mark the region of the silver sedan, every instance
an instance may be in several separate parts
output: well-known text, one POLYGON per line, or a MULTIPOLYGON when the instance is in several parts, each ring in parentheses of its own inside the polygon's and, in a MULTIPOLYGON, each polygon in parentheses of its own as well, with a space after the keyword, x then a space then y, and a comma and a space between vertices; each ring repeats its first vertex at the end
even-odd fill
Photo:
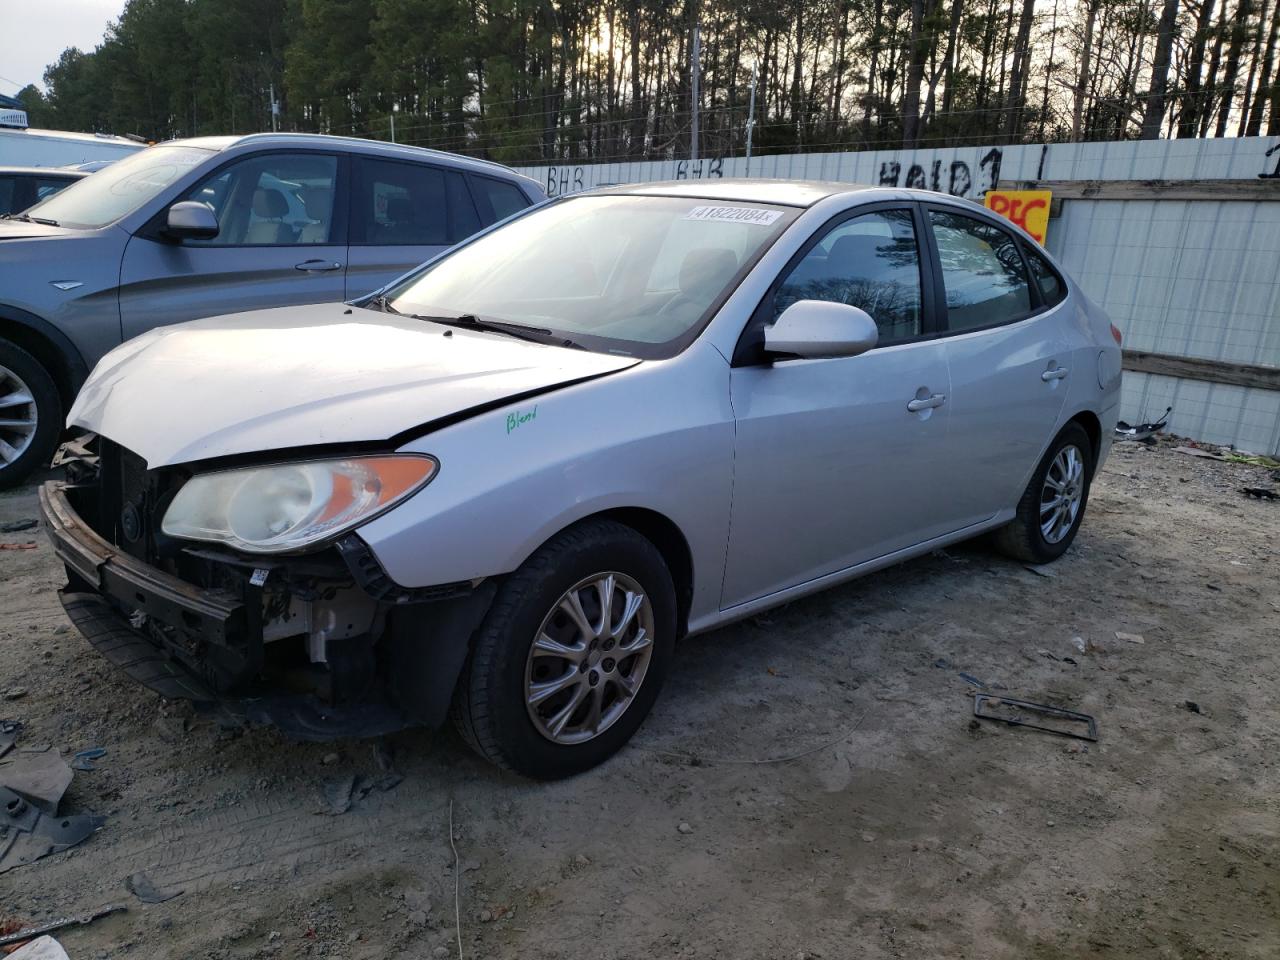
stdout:
POLYGON ((272 309, 160 328, 120 347, 99 363, 69 417, 93 436, 63 453, 72 481, 46 484, 41 506, 70 578, 63 605, 91 642, 146 685, 317 739, 453 721, 482 756, 534 778, 581 772, 617 751, 640 726, 672 665, 675 641, 983 532, 1021 561, 1050 562, 1071 546, 1117 417, 1121 335, 1033 239, 973 204, 928 192, 834 184, 727 180, 614 188, 549 203, 505 221, 360 303, 272 309))

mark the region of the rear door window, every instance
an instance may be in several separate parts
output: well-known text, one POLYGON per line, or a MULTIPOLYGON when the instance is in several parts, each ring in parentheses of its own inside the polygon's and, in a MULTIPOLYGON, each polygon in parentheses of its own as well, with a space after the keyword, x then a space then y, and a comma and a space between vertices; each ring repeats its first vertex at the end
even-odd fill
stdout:
POLYGON ((353 194, 352 243, 369 245, 443 246, 464 239, 480 229, 481 221, 462 175, 458 172, 424 164, 362 158, 358 161, 353 194))
POLYGON ((1031 309, 1031 295, 1020 250, 1012 235, 993 224, 960 214, 932 209, 929 218, 938 251, 946 297, 948 330, 955 332, 995 325, 1019 319, 1028 315, 1031 309))

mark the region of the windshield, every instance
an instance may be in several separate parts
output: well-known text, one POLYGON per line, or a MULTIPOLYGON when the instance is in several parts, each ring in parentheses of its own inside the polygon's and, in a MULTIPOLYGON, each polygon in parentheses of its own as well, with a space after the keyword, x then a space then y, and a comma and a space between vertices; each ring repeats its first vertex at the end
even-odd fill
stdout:
POLYGON ((158 146, 141 150, 81 180, 30 208, 27 213, 34 217, 51 220, 62 226, 92 229, 110 224, 143 205, 180 177, 213 154, 209 150, 180 146, 158 146))
POLYGON ((796 209, 749 203, 646 196, 586 196, 545 206, 473 241, 390 291, 386 299, 397 312, 437 317, 466 315, 541 328, 593 350, 652 358, 672 355, 697 336, 713 310, 731 292, 743 268, 750 266, 797 215, 796 209))

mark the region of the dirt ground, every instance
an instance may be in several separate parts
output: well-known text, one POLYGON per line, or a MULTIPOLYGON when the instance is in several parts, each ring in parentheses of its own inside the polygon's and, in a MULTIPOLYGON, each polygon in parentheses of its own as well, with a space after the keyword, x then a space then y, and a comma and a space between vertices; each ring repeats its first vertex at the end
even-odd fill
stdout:
MULTIPOLYGON (((539 785, 500 773, 473 756, 451 731, 405 733, 389 739, 402 783, 359 799, 345 815, 322 814, 325 783, 380 772, 370 743, 294 744, 265 729, 235 735, 124 680, 67 627, 54 593, 63 577, 41 531, 0 535, 0 542, 39 542, 37 550, 0 553, 0 692, 0 715, 24 721, 23 745, 51 744, 66 755, 97 745, 108 750, 95 771, 77 773, 61 811, 105 813, 108 823, 82 846, 0 876, 0 913, 35 921, 122 901, 129 911, 58 935, 72 958, 415 958, 456 956, 455 881, 465 958, 1052 958, 1274 958, 1280 956, 1280 504, 1245 498, 1240 486, 1278 486, 1265 469, 1192 458, 1158 445, 1119 444, 1099 478, 1076 546, 1042 575, 971 545, 939 553, 683 644, 669 685, 633 745, 600 769, 567 782, 539 785), (1101 738, 1094 744, 972 719, 973 687, 959 672, 1014 695, 1095 714, 1101 738), (182 896, 148 907, 124 891, 124 877, 139 871, 182 896), (1143 636, 1143 644, 1115 639, 1117 631, 1143 636)), ((34 486, 0 496, 0 522, 35 516, 34 486)))

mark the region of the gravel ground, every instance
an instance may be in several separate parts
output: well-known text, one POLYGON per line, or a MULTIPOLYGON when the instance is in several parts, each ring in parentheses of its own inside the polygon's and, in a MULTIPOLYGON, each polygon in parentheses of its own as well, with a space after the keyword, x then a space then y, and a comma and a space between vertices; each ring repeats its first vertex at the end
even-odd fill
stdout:
MULTIPOLYGON (((346 814, 325 815, 325 784, 381 773, 371 743, 291 744, 269 730, 229 732, 120 678, 67 626, 54 594, 63 577, 41 531, 0 534, 0 543, 38 542, 38 548, 0 554, 0 717, 24 721, 23 745, 51 744, 66 755, 93 746, 107 748, 95 771, 77 773, 61 811, 105 813, 108 823, 82 846, 0 876, 0 915, 34 921, 123 901, 130 910, 59 935, 72 958, 413 958, 457 956, 456 889, 464 957, 591 958, 1223 958, 1280 956, 1280 594, 1277 584, 1280 503, 1246 499, 1240 486, 1278 486, 1265 469, 1185 457, 1165 443, 1119 445, 1098 480, 1079 540, 1064 559, 1038 573, 972 545, 938 553, 682 644, 671 682, 633 745, 602 768, 570 781, 541 786, 503 774, 474 758, 450 731, 401 733, 386 742, 403 782, 357 799, 346 814), (999 691, 1095 714, 1101 737, 1095 744, 972 719, 972 687, 961 671, 999 691), (137 872, 182 896, 147 906, 124 891, 124 877, 137 872)), ((0 523, 35 516, 34 486, 0 496, 0 523)))

